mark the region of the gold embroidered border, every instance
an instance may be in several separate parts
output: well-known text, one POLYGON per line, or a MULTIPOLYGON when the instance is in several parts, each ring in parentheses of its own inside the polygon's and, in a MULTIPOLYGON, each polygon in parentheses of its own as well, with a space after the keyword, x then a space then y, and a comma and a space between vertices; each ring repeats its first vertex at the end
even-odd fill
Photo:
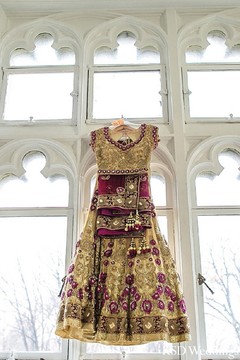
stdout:
MULTIPOLYGON (((137 205, 137 194, 134 194, 126 196, 125 194, 120 194, 114 195, 116 194, 112 195, 99 195, 98 197, 97 208, 112 208, 116 207, 126 209, 136 209, 137 205)), ((152 204, 150 200, 146 198, 140 198, 139 201, 138 206, 138 210, 142 211, 151 209, 152 204)))
MULTIPOLYGON (((98 215, 96 224, 97 229, 103 228, 113 230, 120 230, 125 228, 126 221, 126 217, 128 216, 115 217, 112 217, 104 215, 98 215)), ((140 214, 140 218, 142 226, 151 227, 151 215, 147 214, 140 214)))

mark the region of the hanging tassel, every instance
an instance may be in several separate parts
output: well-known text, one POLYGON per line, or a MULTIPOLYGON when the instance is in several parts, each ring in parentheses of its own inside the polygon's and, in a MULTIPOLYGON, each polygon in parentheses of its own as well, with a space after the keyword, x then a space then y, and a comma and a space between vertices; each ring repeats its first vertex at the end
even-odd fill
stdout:
POLYGON ((137 252, 137 254, 145 254, 151 252, 151 250, 149 246, 147 245, 145 237, 143 237, 140 244, 139 248, 137 252))
POLYGON ((134 230, 135 221, 135 217, 134 219, 133 215, 131 211, 130 214, 126 220, 125 229, 125 231, 130 231, 134 230))
POLYGON ((130 258, 134 258, 137 254, 136 245, 133 237, 131 240, 130 247, 129 245, 128 251, 127 253, 130 258))
POLYGON ((141 223, 140 216, 138 212, 138 210, 136 210, 135 222, 134 227, 135 230, 138 231, 142 228, 141 223))
POLYGON ((131 214, 127 217, 125 225, 125 231, 132 231, 134 230, 139 231, 142 227, 140 216, 138 212, 138 210, 136 210, 136 214, 134 217, 131 211, 130 213, 131 214))

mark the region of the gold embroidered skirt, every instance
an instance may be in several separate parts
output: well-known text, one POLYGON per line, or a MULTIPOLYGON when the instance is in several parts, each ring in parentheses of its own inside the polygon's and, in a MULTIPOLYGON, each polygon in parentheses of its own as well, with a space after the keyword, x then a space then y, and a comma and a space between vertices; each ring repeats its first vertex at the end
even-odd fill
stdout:
MULTIPOLYGON (((81 238, 77 243, 74 257, 67 274, 61 298, 61 302, 57 322, 56 334, 64 338, 72 338, 87 342, 99 342, 103 344, 120 345, 133 345, 142 344, 152 341, 165 340, 169 342, 178 342, 190 340, 189 324, 185 304, 177 271, 167 243, 161 234, 155 217, 144 211, 143 205, 140 227, 131 232, 124 230, 130 212, 116 212, 116 199, 122 199, 120 190, 117 198, 105 199, 97 191, 93 197, 92 204, 81 238), (108 214, 110 207, 122 225, 114 237, 112 231, 117 231, 110 220, 104 223, 103 218, 111 218, 108 214), (99 199, 102 199, 108 212, 99 212, 99 199), (145 224, 142 228, 141 221, 145 224), (105 231, 101 231, 105 227, 105 231)), ((152 205, 147 200, 148 210, 153 213, 152 205)), ((138 179, 136 186, 140 184, 138 179)), ((123 210, 127 210, 125 205, 123 210)))

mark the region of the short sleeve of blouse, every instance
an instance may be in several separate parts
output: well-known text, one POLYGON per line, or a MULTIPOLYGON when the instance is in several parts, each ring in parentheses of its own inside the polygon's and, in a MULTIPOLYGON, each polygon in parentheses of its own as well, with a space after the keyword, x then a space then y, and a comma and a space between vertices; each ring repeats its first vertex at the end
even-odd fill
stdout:
POLYGON ((95 151, 96 141, 96 131, 92 131, 90 134, 90 141, 89 145, 92 147, 93 151, 95 151))
POLYGON ((158 131, 158 127, 154 126, 152 126, 152 133, 153 145, 153 149, 156 149, 158 145, 158 142, 160 142, 160 139, 158 131))

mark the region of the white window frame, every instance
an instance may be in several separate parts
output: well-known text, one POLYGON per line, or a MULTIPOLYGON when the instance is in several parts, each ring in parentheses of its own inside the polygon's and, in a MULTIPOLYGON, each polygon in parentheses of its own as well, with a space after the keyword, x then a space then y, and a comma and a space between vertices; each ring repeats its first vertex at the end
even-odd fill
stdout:
MULTIPOLYGON (((31 153, 42 153, 46 159, 46 163, 41 172, 45 177, 49 177, 55 174, 62 174, 68 181, 69 185, 68 206, 35 206, 31 207, 25 206, 10 206, 0 207, 0 217, 14 217, 18 218, 25 217, 31 218, 32 217, 65 217, 67 221, 65 250, 65 263, 62 276, 63 278, 65 274, 72 258, 76 240, 76 224, 77 220, 76 213, 76 186, 73 180, 75 178, 73 174, 75 169, 71 169, 70 165, 71 161, 66 159, 70 156, 64 152, 67 150, 56 144, 40 139, 37 148, 34 140, 17 141, 4 149, 0 149, 1 155, 1 159, 3 164, 1 167, 0 178, 13 174, 19 179, 26 171, 22 164, 24 157, 31 153), (10 157, 11 161, 6 161, 6 155, 10 157)), ((13 351, 12 356, 16 356, 17 359, 22 360, 29 359, 33 360, 41 358, 48 360, 68 360, 76 351, 76 346, 67 339, 61 339, 62 343, 62 352, 40 351, 13 351)), ((12 351, 0 351, 0 359, 8 359, 11 355, 12 351)), ((58 292, 55 296, 58 297, 58 292)))
POLYGON ((76 123, 77 104, 78 96, 78 92, 77 88, 78 84, 78 71, 77 66, 73 65, 56 65, 52 66, 20 66, 22 67, 10 66, 2 69, 2 87, 0 101, 0 117, 1 115, 0 125, 5 125, 9 126, 14 125, 34 125, 32 124, 41 125, 51 125, 55 124, 60 125, 75 125, 76 123), (3 116, 5 105, 6 94, 7 88, 8 76, 12 74, 56 74, 60 73, 73 73, 73 91, 68 95, 72 95, 72 115, 70 119, 50 119, 44 120, 38 119, 21 120, 3 120, 3 116))
POLYGON ((202 71, 206 72, 207 71, 211 72, 216 71, 240 71, 240 65, 236 63, 211 63, 191 64, 189 63, 182 67, 183 94, 185 108, 186 114, 186 122, 189 123, 229 123, 240 122, 240 117, 231 117, 229 113, 229 117, 225 116, 226 117, 190 117, 190 103, 189 98, 191 95, 191 90, 188 86, 188 72, 195 71, 201 72, 202 71))
MULTIPOLYGON (((128 118, 132 121, 140 122, 163 123, 168 123, 168 94, 167 87, 166 66, 159 64, 155 64, 145 65, 147 64, 140 65, 135 64, 131 65, 97 65, 89 66, 88 71, 88 102, 87 107, 86 122, 90 124, 102 124, 111 123, 115 118, 110 119, 98 118, 93 118, 93 100, 94 78, 94 73, 101 73, 114 72, 118 73, 125 72, 136 72, 159 71, 161 76, 160 87, 160 93, 162 97, 162 117, 151 117, 137 118, 139 117, 132 118, 128 118)), ((122 115, 118 113, 119 117, 122 115)))
MULTIPOLYGON (((218 149, 212 152, 214 155, 212 159, 212 165, 209 170, 209 163, 200 164, 202 163, 200 162, 196 165, 198 169, 194 171, 191 181, 192 208, 191 215, 191 222, 193 238, 193 246, 195 266, 195 271, 196 275, 199 273, 203 275, 208 275, 202 273, 201 259, 199 234, 198 225, 198 216, 232 216, 240 214, 240 206, 230 205, 231 206, 223 205, 197 205, 196 179, 199 174, 205 170, 211 171, 215 169, 217 174, 217 165, 215 161, 215 157, 219 158, 218 157, 223 150, 226 149, 234 150, 235 146, 224 145, 218 144, 218 149)), ((197 282, 197 287, 198 309, 197 307, 198 314, 198 318, 202 320, 198 323, 200 339, 201 349, 205 350, 207 349, 206 332, 205 320, 203 287, 205 286, 204 284, 200 285, 197 282)), ((204 351, 201 355, 201 360, 209 360, 209 358, 216 360, 228 360, 232 353, 220 354, 205 354, 204 351)), ((206 148, 203 153, 203 159, 205 151, 207 153, 209 149, 206 148)), ((240 150, 236 148, 236 152, 240 150)))
MULTIPOLYGON (((198 231, 198 216, 232 216, 240 214, 240 206, 228 206, 230 207, 222 206, 217 207, 213 206, 199 206, 192 208, 192 222, 194 241, 195 262, 196 270, 196 274, 199 273, 203 275, 207 275, 202 273, 201 262, 200 245, 198 231)), ((203 285, 197 285, 198 307, 198 313, 199 319, 203 319, 199 323, 200 337, 201 349, 207 349, 206 337, 205 318, 203 298, 203 285)), ((202 354, 202 360, 208 360, 209 358, 219 360, 228 360, 231 353, 226 354, 202 354)))
MULTIPOLYGON (((72 250, 74 246, 72 241, 73 237, 73 210, 67 207, 62 207, 56 208, 52 207, 30 208, 25 207, 13 208, 0 208, 0 218, 7 217, 15 218, 14 217, 20 218, 27 217, 29 218, 34 217, 66 217, 67 219, 66 249, 65 264, 65 272, 66 274, 68 263, 69 265, 72 254, 72 250)), ((62 341, 62 352, 34 351, 13 351, 13 356, 20 360, 36 359, 43 358, 49 360, 64 360, 68 359, 69 345, 69 341, 64 340, 66 341, 62 341)), ((11 351, 2 351, 0 354, 0 359, 7 359, 11 355, 11 351)))

